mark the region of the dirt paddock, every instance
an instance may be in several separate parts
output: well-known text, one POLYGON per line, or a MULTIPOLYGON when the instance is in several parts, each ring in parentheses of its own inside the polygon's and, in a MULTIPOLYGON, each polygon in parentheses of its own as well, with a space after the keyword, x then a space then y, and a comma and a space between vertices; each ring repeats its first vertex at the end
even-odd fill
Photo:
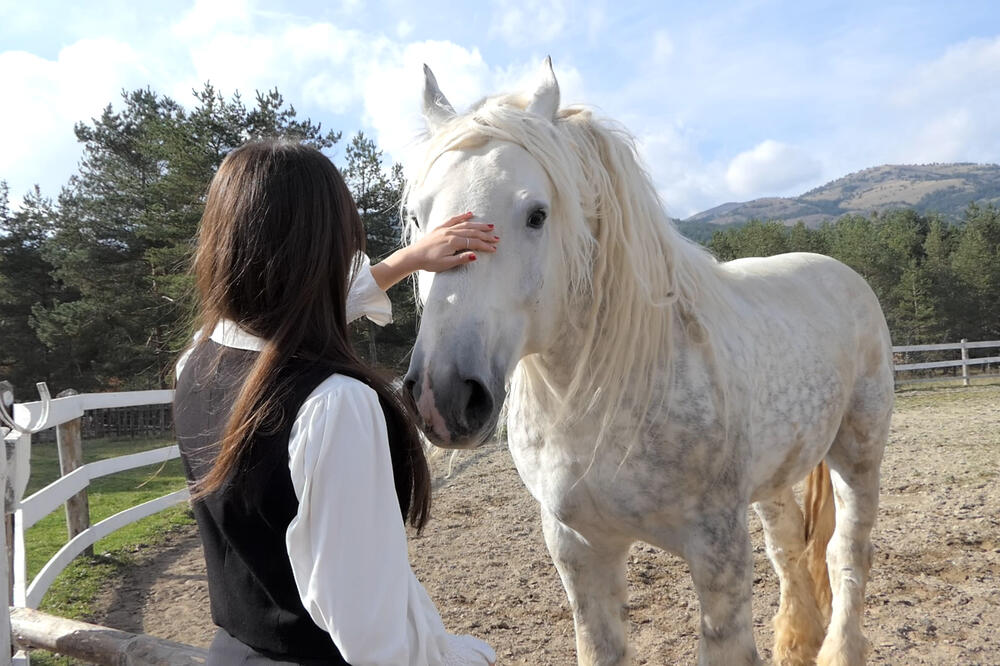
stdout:
MULTIPOLYGON (((876 556, 867 596, 865 630, 872 643, 871 664, 1000 664, 1000 489, 996 483, 1000 452, 1000 385, 900 393, 883 471, 882 503, 874 537, 876 556)), ((543 542, 536 503, 523 487, 506 450, 497 444, 458 457, 452 477, 444 478, 448 458, 435 459, 434 519, 421 537, 410 538, 411 561, 451 631, 482 636, 495 647, 501 664, 575 664, 573 622, 561 585, 543 542)), ((97 621, 115 627, 207 646, 214 630, 209 619, 205 575, 195 532, 180 532, 104 594, 97 621)), ((637 664, 695 664, 698 615, 696 598, 683 560, 638 542, 629 556, 631 638, 637 664)), ((770 654, 770 619, 777 607, 777 582, 764 553, 759 522, 751 515, 755 555, 754 622, 757 641, 766 659, 770 654)))

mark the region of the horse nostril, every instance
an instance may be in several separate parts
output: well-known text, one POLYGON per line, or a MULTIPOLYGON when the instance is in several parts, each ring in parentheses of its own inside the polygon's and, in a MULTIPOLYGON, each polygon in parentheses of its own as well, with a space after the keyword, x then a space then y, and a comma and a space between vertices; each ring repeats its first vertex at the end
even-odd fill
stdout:
POLYGON ((483 427, 491 418, 493 409, 493 400, 490 393, 483 384, 476 380, 470 379, 464 381, 468 390, 468 397, 465 409, 466 422, 471 428, 476 429, 483 427))

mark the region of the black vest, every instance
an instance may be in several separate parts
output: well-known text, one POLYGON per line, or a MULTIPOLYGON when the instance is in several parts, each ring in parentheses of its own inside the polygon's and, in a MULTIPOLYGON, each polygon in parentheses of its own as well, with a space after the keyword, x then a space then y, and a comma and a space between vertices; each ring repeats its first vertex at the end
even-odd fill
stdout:
MULTIPOLYGON (((285 544, 286 529, 299 509, 288 467, 288 439, 294 419, 306 397, 333 372, 316 364, 293 360, 280 372, 280 386, 287 389, 280 424, 256 434, 236 473, 220 490, 192 504, 204 547, 213 621, 243 643, 271 658, 308 665, 346 664, 328 633, 315 624, 299 599, 285 544)), ((225 347, 208 340, 196 346, 178 379, 174 403, 175 429, 188 482, 202 478, 211 468, 218 451, 218 443, 239 390, 257 353, 225 347)))

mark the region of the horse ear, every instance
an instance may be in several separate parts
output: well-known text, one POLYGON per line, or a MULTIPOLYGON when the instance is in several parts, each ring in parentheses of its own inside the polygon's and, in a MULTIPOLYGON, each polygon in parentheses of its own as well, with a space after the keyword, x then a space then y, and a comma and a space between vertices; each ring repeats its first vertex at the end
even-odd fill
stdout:
POLYGON ((560 93, 558 83, 555 77, 550 56, 545 59, 541 69, 537 87, 533 94, 533 97, 526 110, 551 120, 555 119, 560 104, 560 93))
POLYGON ((429 127, 432 132, 456 115, 455 110, 441 91, 434 75, 430 68, 425 63, 423 67, 425 78, 423 96, 423 114, 429 127))

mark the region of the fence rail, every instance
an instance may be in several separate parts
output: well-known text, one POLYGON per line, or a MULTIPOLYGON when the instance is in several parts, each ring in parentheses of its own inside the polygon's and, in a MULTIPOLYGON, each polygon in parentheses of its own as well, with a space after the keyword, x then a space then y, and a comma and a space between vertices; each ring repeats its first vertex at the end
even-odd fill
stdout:
POLYGON ((18 519, 19 511, 15 518, 15 561, 14 606, 35 609, 40 605, 45 593, 62 571, 71 563, 73 559, 97 541, 125 526, 188 499, 190 493, 186 488, 119 512, 99 522, 76 535, 57 552, 36 575, 25 589, 26 577, 19 575, 25 568, 25 563, 16 556, 18 552, 25 553, 23 534, 26 528, 18 519))
POLYGON ((14 420, 19 426, 36 430, 50 428, 83 416, 85 412, 90 410, 165 404, 171 403, 173 398, 173 390, 154 390, 146 391, 80 394, 55 398, 49 401, 47 408, 44 400, 14 404, 14 420))
POLYGON ((956 380, 961 380, 964 386, 968 386, 972 377, 969 372, 970 367, 987 366, 983 373, 975 378, 1000 376, 1000 373, 988 373, 988 366, 1000 364, 1000 356, 970 357, 969 350, 992 349, 1000 349, 1000 340, 970 342, 964 339, 957 343, 949 343, 918 345, 902 345, 892 347, 894 355, 903 354, 950 351, 960 351, 960 358, 956 359, 894 364, 897 386, 902 384, 956 380), (952 376, 940 375, 928 377, 899 377, 899 373, 926 370, 938 370, 946 368, 961 368, 961 375, 952 376))
POLYGON ((50 615, 26 608, 10 608, 10 614, 14 642, 19 649, 40 648, 96 664, 110 666, 196 666, 206 663, 207 650, 142 634, 136 634, 50 615))
MULTIPOLYGON (((87 410, 79 422, 82 440, 112 437, 119 438, 149 438, 172 437, 174 427, 171 407, 167 405, 150 405, 144 406, 105 408, 87 410)), ((47 443, 55 441, 55 434, 51 429, 36 434, 36 442, 47 443)))
MULTIPOLYGON (((81 426, 88 411, 157 407, 149 413, 168 411, 173 398, 173 390, 93 394, 62 393, 54 399, 12 404, 13 423, 19 428, 3 434, 9 452, 4 461, 10 460, 5 514, 13 513, 11 555, 13 573, 10 592, 14 608, 11 615, 17 627, 21 617, 30 617, 45 625, 44 614, 30 615, 29 611, 36 608, 55 579, 79 554, 91 548, 96 541, 131 523, 187 500, 189 495, 186 488, 126 509, 91 526, 85 492, 92 479, 177 458, 180 453, 176 445, 128 455, 82 464, 81 426), (66 507, 69 540, 42 568, 29 583, 27 576, 26 530, 64 503, 66 507), (32 434, 51 427, 57 427, 61 477, 30 496, 22 499, 30 473, 29 463, 32 434)), ((149 646, 150 637, 128 637, 123 634, 120 638, 90 645, 102 656, 95 663, 161 664, 192 663, 186 656, 179 661, 147 660, 130 652, 127 660, 121 661, 122 652, 114 652, 126 644, 149 646)), ((27 655, 20 651, 12 661, 16 664, 29 664, 27 655)), ((21 647, 40 644, 24 638, 22 633, 18 641, 21 647)), ((60 638, 51 644, 58 647, 67 643, 60 638)), ((115 633, 104 628, 92 627, 96 630, 115 633)), ((180 645, 179 650, 196 649, 180 645)), ((62 654, 71 654, 62 649, 55 649, 62 654)))

